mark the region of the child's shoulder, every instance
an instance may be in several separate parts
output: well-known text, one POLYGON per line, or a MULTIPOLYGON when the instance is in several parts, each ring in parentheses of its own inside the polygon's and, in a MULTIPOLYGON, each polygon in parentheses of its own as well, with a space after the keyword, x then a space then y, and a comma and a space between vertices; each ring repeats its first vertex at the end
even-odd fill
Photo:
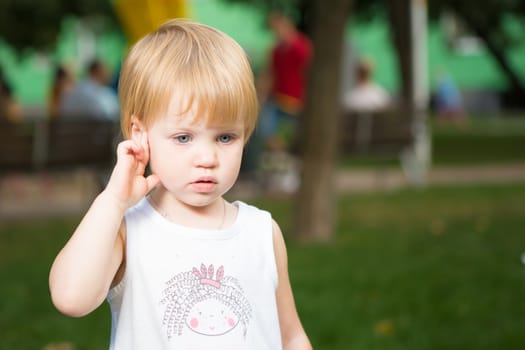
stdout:
POLYGON ((272 216, 270 212, 262 208, 252 204, 247 203, 241 200, 237 200, 231 203, 236 206, 237 206, 240 212, 245 212, 246 214, 261 215, 268 215, 272 216))
POLYGON ((231 203, 238 207, 238 217, 241 221, 250 225, 251 226, 257 226, 271 224, 273 220, 271 213, 267 210, 263 208, 247 203, 243 201, 238 200, 231 203))

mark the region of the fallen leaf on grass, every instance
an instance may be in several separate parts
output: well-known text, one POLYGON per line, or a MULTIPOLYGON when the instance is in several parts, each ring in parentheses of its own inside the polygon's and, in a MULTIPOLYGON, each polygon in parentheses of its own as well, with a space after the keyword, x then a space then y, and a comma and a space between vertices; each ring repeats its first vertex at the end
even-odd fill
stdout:
POLYGON ((42 348, 42 350, 74 350, 74 348, 73 344, 66 342, 62 342, 64 343, 51 343, 42 348))
POLYGON ((395 332, 395 326, 392 320, 388 319, 384 319, 379 321, 375 323, 374 328, 375 333, 380 336, 390 336, 394 334, 395 332))

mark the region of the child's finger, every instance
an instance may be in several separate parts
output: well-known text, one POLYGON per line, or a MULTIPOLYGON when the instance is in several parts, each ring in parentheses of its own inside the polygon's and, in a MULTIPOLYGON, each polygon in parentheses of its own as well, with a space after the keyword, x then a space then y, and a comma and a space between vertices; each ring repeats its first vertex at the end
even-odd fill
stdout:
POLYGON ((120 143, 117 148, 117 157, 120 158, 126 157, 130 155, 139 160, 142 160, 144 156, 144 151, 142 147, 133 141, 131 140, 127 140, 120 143))
POLYGON ((146 178, 147 186, 147 192, 149 192, 160 183, 160 180, 157 175, 153 174, 151 174, 146 178))

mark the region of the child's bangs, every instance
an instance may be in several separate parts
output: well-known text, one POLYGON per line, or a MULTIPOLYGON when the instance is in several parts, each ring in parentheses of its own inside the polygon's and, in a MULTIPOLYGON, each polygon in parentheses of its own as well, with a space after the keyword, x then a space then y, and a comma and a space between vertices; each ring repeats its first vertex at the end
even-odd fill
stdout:
POLYGON ((182 107, 181 111, 184 113, 195 107, 195 122, 203 122, 207 125, 233 125, 246 123, 246 117, 250 112, 246 102, 245 89, 240 81, 232 81, 231 76, 217 74, 217 71, 212 71, 207 67, 201 70, 197 69, 187 75, 180 83, 180 87, 181 91, 187 91, 191 94, 186 99, 188 105, 182 107))
POLYGON ((129 96, 128 100, 141 102, 139 108, 129 108, 129 113, 137 113, 145 118, 146 125, 151 125, 157 117, 161 116, 169 110, 176 115, 184 115, 191 111, 195 123, 202 123, 206 125, 229 126, 238 125, 244 128, 244 135, 246 139, 250 136, 255 126, 258 113, 258 102, 251 69, 248 61, 242 49, 236 42, 208 27, 188 27, 183 29, 176 27, 166 27, 164 31, 160 31, 135 50, 143 50, 141 60, 133 65, 140 73, 133 90, 138 94, 134 96, 129 96), (174 102, 174 97, 180 100, 174 102))

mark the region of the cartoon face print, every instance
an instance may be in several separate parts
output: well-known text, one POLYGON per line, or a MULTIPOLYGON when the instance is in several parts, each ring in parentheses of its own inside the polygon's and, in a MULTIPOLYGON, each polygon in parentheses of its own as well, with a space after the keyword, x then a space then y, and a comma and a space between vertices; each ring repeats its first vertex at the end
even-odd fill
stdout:
POLYGON ((198 303, 191 309, 186 320, 188 327, 193 331, 200 334, 213 336, 226 334, 235 328, 239 322, 239 317, 228 307, 217 300, 209 299, 198 303))
POLYGON ((246 336, 252 311, 250 304, 238 280, 231 276, 226 275, 222 265, 216 271, 213 264, 208 266, 201 264, 200 269, 194 268, 190 271, 180 273, 169 280, 166 284, 160 304, 164 306, 163 324, 166 328, 168 339, 174 336, 181 336, 187 328, 195 333, 206 336, 218 336, 226 334, 238 327, 242 327, 240 333, 246 336))

